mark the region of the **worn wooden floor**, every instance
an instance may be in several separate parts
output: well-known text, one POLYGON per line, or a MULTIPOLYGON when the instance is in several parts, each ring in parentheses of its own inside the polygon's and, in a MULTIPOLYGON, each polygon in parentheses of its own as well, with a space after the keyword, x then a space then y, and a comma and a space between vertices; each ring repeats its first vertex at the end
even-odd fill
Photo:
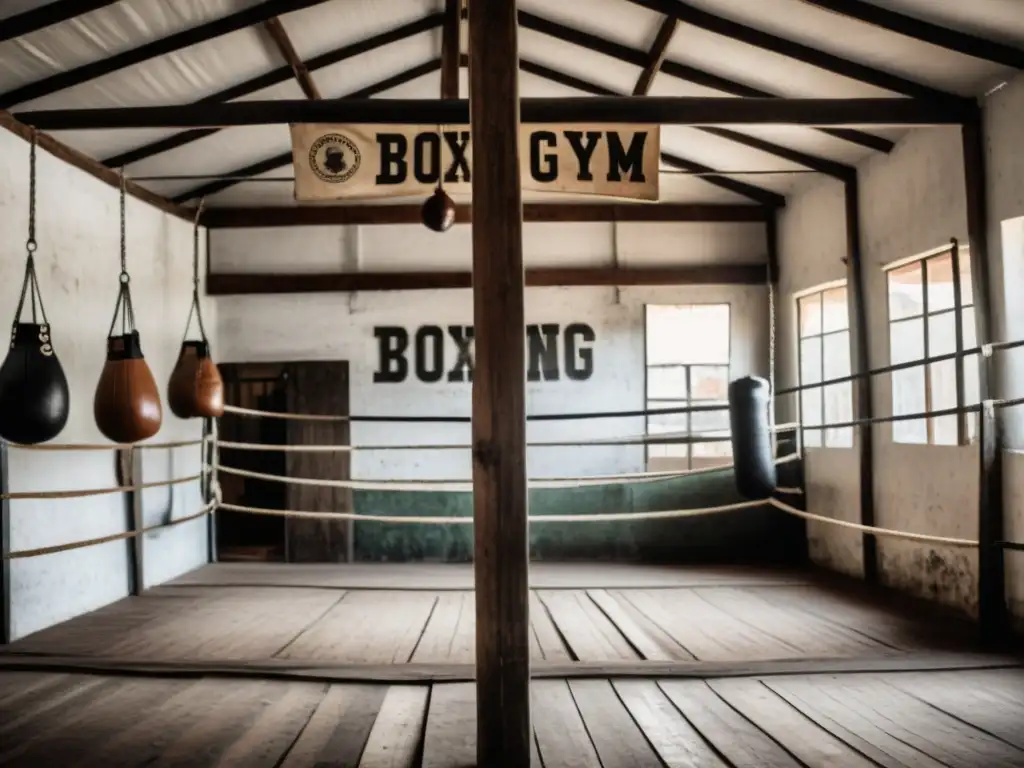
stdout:
MULTIPOLYGON (((1017 670, 693 680, 625 679, 538 680, 533 682, 534 765, 546 768, 801 768, 871 768, 875 766, 926 768, 999 768, 1024 765, 1024 672, 1017 670)), ((475 765, 475 707, 473 684, 372 685, 257 680, 135 678, 0 671, 0 766, 120 767, 353 768, 464 768, 475 765)))
MULTIPOLYGON (((177 581, 19 640, 0 655, 0 665, 10 663, 11 654, 100 660, 130 664, 244 664, 286 669, 297 666, 386 668, 407 665, 404 675, 452 679, 455 667, 470 672, 474 659, 474 599, 471 568, 452 566, 304 566, 225 564, 203 568, 177 581)), ((800 573, 778 573, 736 568, 679 569, 629 566, 538 565, 532 572, 531 654, 535 666, 601 665, 743 665, 788 660, 883 660, 930 653, 969 650, 963 626, 927 619, 860 594, 845 592, 800 573)))

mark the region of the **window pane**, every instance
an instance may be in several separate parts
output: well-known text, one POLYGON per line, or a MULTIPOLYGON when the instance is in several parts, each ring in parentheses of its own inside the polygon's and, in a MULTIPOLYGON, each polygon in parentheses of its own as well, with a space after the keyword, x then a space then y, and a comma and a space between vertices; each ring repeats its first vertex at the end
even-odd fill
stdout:
POLYGON ((822 295, 822 332, 827 333, 847 329, 849 322, 847 304, 847 290, 845 286, 825 291, 822 295))
POLYGON ((685 400, 688 396, 686 374, 686 368, 682 366, 674 367, 652 367, 647 369, 647 394, 648 398, 685 400))
MULTIPOLYGON (((844 383, 824 387, 824 415, 825 423, 841 423, 853 421, 852 390, 852 383, 844 383)), ((853 447, 853 427, 841 427, 825 430, 824 440, 827 447, 853 447)))
MULTIPOLYGON (((896 371, 892 373, 893 415, 901 415, 926 411, 925 388, 925 374, 923 365, 906 370, 896 371)), ((927 425, 924 419, 919 420, 892 422, 893 442, 904 443, 927 443, 927 425)))
MULTIPOLYGON (((670 432, 676 432, 685 433, 688 429, 690 413, 686 412, 681 413, 654 413, 647 416, 648 434, 662 434, 670 432)), ((689 403, 685 401, 675 402, 658 402, 649 405, 650 410, 656 410, 682 408, 688 407, 689 403)))
POLYGON ((952 254, 929 258, 926 265, 928 288, 928 307, 929 313, 955 307, 952 262, 952 254))
POLYGON ((959 250, 959 261, 961 285, 961 306, 967 307, 974 304, 972 275, 971 274, 971 257, 969 247, 961 246, 959 250))
MULTIPOLYGON (((965 394, 964 401, 965 405, 977 405, 980 401, 980 360, 978 355, 970 355, 964 359, 965 387, 965 394)), ((974 440, 977 435, 977 413, 967 413, 968 440, 974 440)))
POLYGON ((891 321, 922 314, 923 307, 922 262, 916 262, 909 265, 888 272, 889 309, 891 321))
MULTIPOLYGON (((931 410, 943 410, 956 407, 956 370, 955 361, 950 360, 930 365, 931 410)), ((955 415, 935 417, 932 419, 933 443, 939 445, 958 445, 957 419, 955 415)))
POLYGON ((973 307, 967 307, 962 310, 963 338, 963 346, 965 350, 972 349, 977 347, 977 333, 975 315, 975 311, 973 307))
POLYGON ((823 337, 824 356, 823 367, 823 380, 829 380, 849 375, 851 371, 850 354, 850 346, 849 331, 845 331, 837 333, 830 334, 823 337))
POLYGON ((816 383, 822 381, 821 337, 813 337, 801 341, 800 354, 800 381, 801 385, 816 383))
POLYGON ((928 319, 929 347, 928 353, 930 357, 934 357, 954 353, 956 349, 955 312, 945 312, 938 315, 930 315, 928 319))
MULTIPOLYGON (((731 441, 721 441, 719 442, 697 443, 692 446, 693 456, 698 457, 731 457, 731 441)), ((715 432, 713 436, 718 436, 727 437, 729 434, 728 430, 715 432)))
POLYGON ((892 365, 919 360, 924 357, 924 324, 923 317, 891 323, 890 328, 890 357, 892 365))
POLYGON ((822 296, 820 292, 798 299, 798 305, 800 329, 800 338, 821 333, 822 325, 822 296))
MULTIPOLYGON (((720 411, 694 412, 692 414, 691 428, 694 433, 701 433, 715 431, 724 431, 725 434, 729 434, 729 430, 730 422, 728 410, 724 409, 720 411)), ((726 406, 725 402, 721 405, 726 406)))
POLYGON ((647 305, 646 310, 646 344, 648 365, 683 363, 716 363, 727 364, 729 360, 729 304, 717 305, 647 305))
POLYGON ((727 366, 692 366, 691 371, 691 383, 693 390, 691 400, 711 400, 724 402, 728 400, 728 393, 729 375, 727 366))
MULTIPOLYGON (((807 426, 813 426, 822 424, 822 391, 816 388, 807 390, 801 391, 801 422, 807 426)), ((822 430, 804 430, 803 435, 803 442, 806 447, 820 447, 822 443, 822 430)))

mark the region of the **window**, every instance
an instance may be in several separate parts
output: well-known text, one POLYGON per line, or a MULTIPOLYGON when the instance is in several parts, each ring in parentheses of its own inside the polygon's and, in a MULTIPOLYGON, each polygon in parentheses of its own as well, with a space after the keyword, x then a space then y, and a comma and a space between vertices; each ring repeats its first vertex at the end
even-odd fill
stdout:
MULTIPOLYGON (((803 387, 851 375, 850 341, 847 290, 844 282, 806 292, 797 298, 797 308, 799 335, 799 383, 803 387)), ((852 382, 842 382, 800 390, 800 420, 806 427, 849 422, 853 419, 852 395, 852 382)), ((853 427, 803 430, 803 445, 810 447, 851 447, 853 443, 853 427)))
MULTIPOLYGON (((674 306, 650 305, 646 306, 646 409, 664 409, 702 405, 722 405, 724 410, 676 414, 648 415, 647 434, 675 434, 709 433, 716 437, 729 438, 728 394, 730 338, 730 308, 728 304, 674 306)), ((728 463, 731 452, 730 441, 697 444, 676 443, 647 445, 648 466, 696 468, 728 463)))
MULTIPOLYGON (((962 322, 960 337, 963 350, 977 347, 969 249, 946 250, 905 263, 887 270, 891 364, 912 362, 957 352, 957 320, 962 322), (954 280, 954 262, 958 262, 959 281, 954 280), (955 282, 959 282, 960 299, 957 303, 955 282)), ((955 359, 920 365, 892 373, 893 415, 899 415, 947 409, 978 402, 979 382, 979 362, 976 353, 963 359, 964 386, 962 397, 957 384, 957 367, 955 359)), ((974 438, 975 414, 964 414, 962 418, 952 415, 892 423, 894 442, 943 445, 965 444, 974 438)))

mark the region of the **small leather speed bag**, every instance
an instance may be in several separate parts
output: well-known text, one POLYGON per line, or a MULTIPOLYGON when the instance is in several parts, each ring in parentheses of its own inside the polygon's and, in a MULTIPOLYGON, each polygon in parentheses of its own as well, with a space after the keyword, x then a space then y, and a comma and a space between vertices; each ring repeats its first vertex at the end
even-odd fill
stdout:
POLYGON ((11 347, 0 369, 0 437, 11 442, 23 444, 39 444, 53 439, 63 430, 69 417, 70 401, 68 382, 61 365, 51 345, 49 325, 17 323, 13 326, 11 347))
POLYGON ((138 331, 133 331, 125 335, 109 337, 107 341, 107 358, 94 395, 94 414, 97 425, 102 434, 112 441, 118 443, 133 443, 150 438, 159 431, 162 421, 162 409, 157 386, 151 371, 143 356, 138 331))
POLYGON ((171 410, 178 417, 184 419, 197 417, 214 418, 222 416, 224 411, 223 394, 223 382, 218 369, 209 354, 208 344, 204 341, 187 340, 182 343, 178 359, 168 382, 168 403, 171 410))

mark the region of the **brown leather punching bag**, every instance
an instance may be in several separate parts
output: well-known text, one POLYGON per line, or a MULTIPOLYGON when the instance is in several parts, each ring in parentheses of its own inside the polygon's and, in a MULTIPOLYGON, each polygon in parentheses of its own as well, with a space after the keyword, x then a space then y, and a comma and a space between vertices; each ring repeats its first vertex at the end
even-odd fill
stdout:
POLYGON ((102 434, 112 441, 118 443, 133 443, 150 438, 158 432, 162 423, 162 410, 157 385, 150 369, 143 355, 138 332, 134 330, 126 334, 108 337, 107 358, 96 389, 94 399, 94 414, 97 425, 102 434))
POLYGON ((185 419, 197 417, 216 418, 223 415, 223 383, 218 368, 209 355, 208 342, 187 340, 182 343, 179 356, 168 383, 168 404, 173 413, 180 418, 185 419))

